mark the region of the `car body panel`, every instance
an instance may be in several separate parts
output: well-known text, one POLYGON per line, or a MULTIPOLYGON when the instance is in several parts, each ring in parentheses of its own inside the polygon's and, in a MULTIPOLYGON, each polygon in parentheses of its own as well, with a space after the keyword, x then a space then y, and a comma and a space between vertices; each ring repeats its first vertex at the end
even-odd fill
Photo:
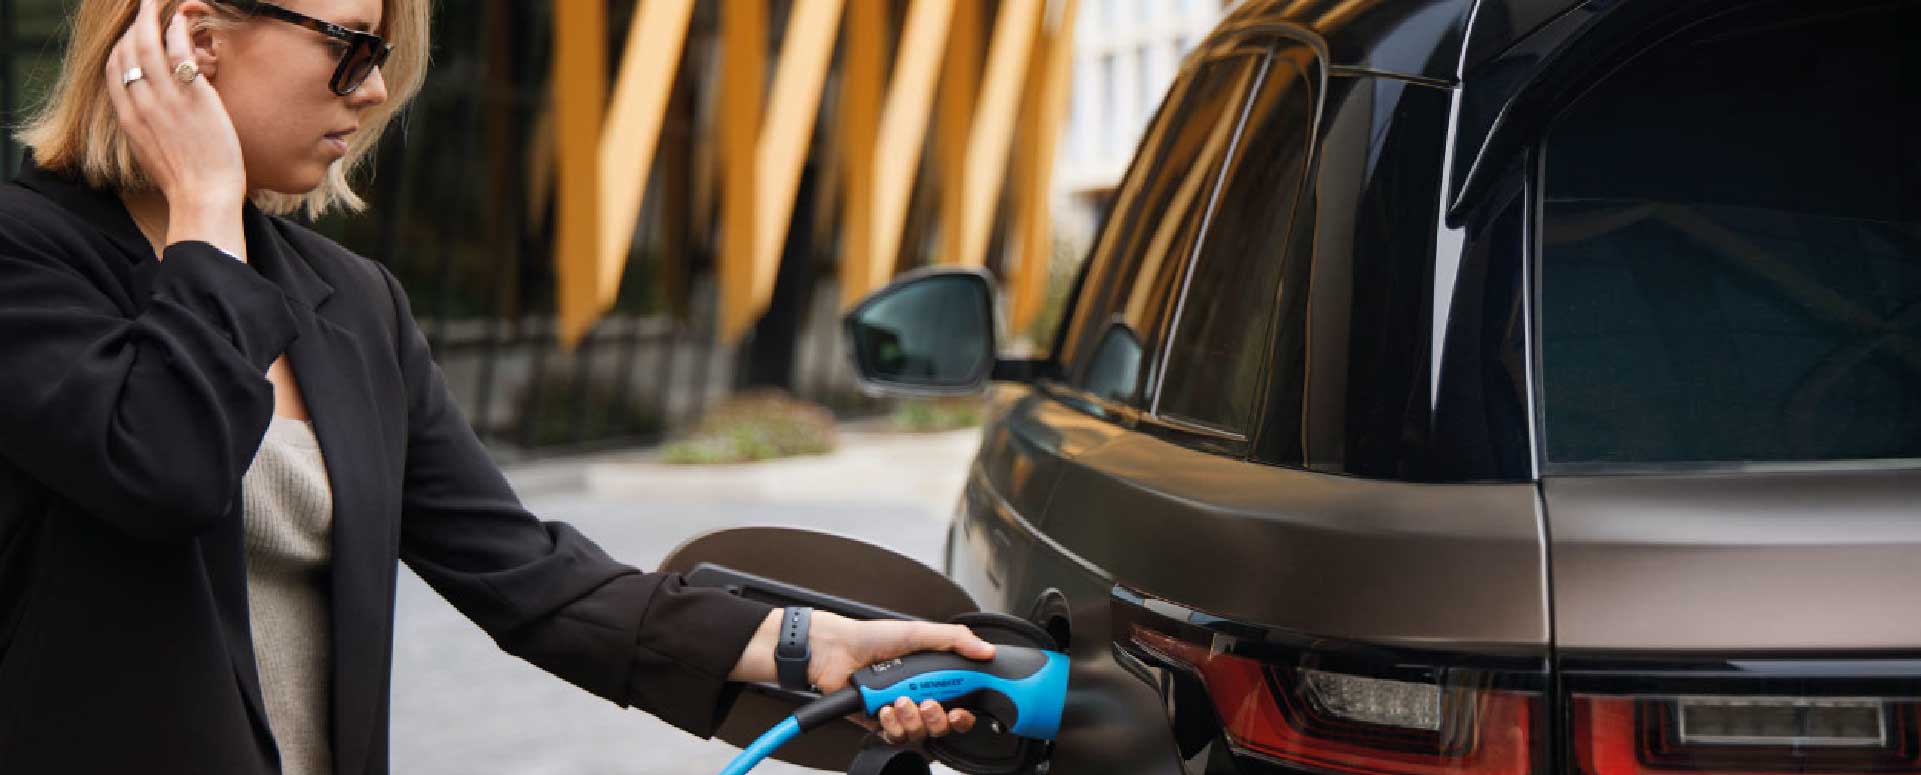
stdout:
POLYGON ((1118 436, 1116 427, 1054 400, 1029 385, 1006 385, 997 389, 984 426, 982 446, 971 469, 949 536, 947 571, 982 607, 1027 616, 1026 601, 1009 598, 1033 551, 1032 535, 1067 461, 1118 436))
POLYGON ((1050 547, 1043 536, 1028 534, 1036 546, 1023 576, 1022 593, 1033 600, 1027 614, 1060 618, 1043 624, 1050 630, 1069 634, 1067 649, 1072 661, 1067 705, 1063 715, 1062 729, 1051 758, 1053 773, 1111 773, 1130 775, 1180 775, 1182 771, 1160 692, 1117 663, 1109 636, 1112 580, 1073 555, 1050 547))
POLYGON ((983 431, 983 447, 966 485, 950 539, 949 574, 986 609, 1028 617, 1063 641, 1072 660, 1068 697, 1051 771, 1177 775, 1181 773, 1158 693, 1115 662, 1105 636, 1113 579, 1042 535, 1038 529, 1061 475, 1079 458, 1118 439, 1124 431, 1032 386, 1002 386, 996 390, 993 410, 983 431))
POLYGON ((1428 485, 1378 482, 1246 463, 1204 453, 1139 434, 1131 434, 1077 459, 1061 480, 1041 530, 1054 542, 1130 587, 1219 616, 1323 636, 1409 644, 1440 642, 1505 646, 1545 644, 1549 635, 1536 489, 1528 485, 1428 485))
POLYGON ((1909 615, 1921 590, 1921 470, 1906 470, 1547 477, 1542 484, 1551 526, 1557 647, 1576 650, 1713 650, 1758 651, 1910 649, 1921 643, 1921 617, 1909 615))

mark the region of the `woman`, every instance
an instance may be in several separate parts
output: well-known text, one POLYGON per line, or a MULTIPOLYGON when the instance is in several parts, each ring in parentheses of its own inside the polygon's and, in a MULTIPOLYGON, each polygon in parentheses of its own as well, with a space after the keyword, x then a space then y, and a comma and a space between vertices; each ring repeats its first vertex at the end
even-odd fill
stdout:
MULTIPOLYGON (((0 768, 8 772, 385 772, 396 560, 404 561, 508 650, 610 701, 641 707, 694 734, 710 735, 743 681, 773 681, 781 611, 616 563, 567 525, 540 522, 523 509, 453 403, 395 280, 382 267, 271 213, 362 207, 346 182, 394 113, 420 87, 428 48, 428 0, 84 0, 76 10, 61 79, 20 137, 32 151, 16 184, 0 187, 0 768)), ((943 648, 986 659, 993 649, 960 627, 860 622, 814 613, 806 680, 833 690, 859 666, 911 651, 943 648)), ((884 734, 912 741, 972 725, 967 713, 906 705, 882 713, 884 734)))

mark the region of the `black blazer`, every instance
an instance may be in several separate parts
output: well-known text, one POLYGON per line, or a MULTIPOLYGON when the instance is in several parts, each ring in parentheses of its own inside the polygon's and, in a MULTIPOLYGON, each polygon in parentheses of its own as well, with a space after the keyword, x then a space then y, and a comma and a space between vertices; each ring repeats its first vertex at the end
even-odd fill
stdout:
POLYGON ((264 371, 283 352, 289 356, 314 421, 335 496, 331 580, 333 672, 332 739, 336 773, 386 773, 396 561, 401 559, 508 651, 608 700, 645 709, 694 734, 709 735, 739 688, 724 679, 768 608, 617 563, 566 524, 541 522, 525 511, 457 408, 390 272, 306 229, 248 206, 244 216, 250 265, 235 261, 203 242, 175 243, 158 262, 116 196, 29 163, 14 184, 0 186, 0 769, 8 773, 174 772, 272 773, 280 766, 265 718, 250 639, 239 484, 270 422, 274 397, 264 371))

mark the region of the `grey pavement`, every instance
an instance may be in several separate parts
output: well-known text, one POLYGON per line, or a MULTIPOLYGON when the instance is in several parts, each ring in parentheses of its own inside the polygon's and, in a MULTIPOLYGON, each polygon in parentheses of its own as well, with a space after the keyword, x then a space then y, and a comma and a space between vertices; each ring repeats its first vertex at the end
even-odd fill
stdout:
MULTIPOLYGON (((654 567, 670 550, 692 536, 727 527, 761 524, 804 526, 874 540, 935 566, 947 524, 979 437, 977 430, 921 435, 843 431, 840 450, 828 455, 734 466, 683 467, 659 464, 645 451, 509 468, 507 473, 531 511, 543 518, 571 522, 616 557, 645 569, 654 567)), ((392 701, 392 766, 400 775, 492 773, 574 775, 717 773, 737 751, 723 742, 699 740, 634 709, 622 710, 505 653, 408 571, 399 580, 392 701)), ((820 772, 772 761, 755 770, 758 775, 795 775, 820 772)))

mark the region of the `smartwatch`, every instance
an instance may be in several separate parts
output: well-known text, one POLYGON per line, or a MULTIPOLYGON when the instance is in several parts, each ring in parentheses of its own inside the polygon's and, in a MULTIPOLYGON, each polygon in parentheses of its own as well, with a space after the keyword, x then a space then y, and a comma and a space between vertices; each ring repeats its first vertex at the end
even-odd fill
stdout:
POLYGON ((779 685, 785 689, 793 691, 812 691, 807 671, 811 658, 809 635, 813 609, 805 606, 788 606, 781 613, 780 637, 774 654, 779 685))

